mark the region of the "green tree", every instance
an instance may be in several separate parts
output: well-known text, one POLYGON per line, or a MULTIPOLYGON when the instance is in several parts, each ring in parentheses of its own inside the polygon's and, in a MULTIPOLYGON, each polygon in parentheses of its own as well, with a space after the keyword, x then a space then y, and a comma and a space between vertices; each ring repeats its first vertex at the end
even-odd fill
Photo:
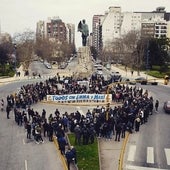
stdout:
POLYGON ((4 39, 2 38, 0 45, 0 65, 1 71, 3 74, 6 70, 4 69, 7 67, 5 67, 7 63, 10 64, 12 64, 14 60, 14 58, 12 58, 13 54, 12 56, 13 51, 13 47, 11 38, 7 39, 7 41, 4 37, 4 39))
POLYGON ((170 40, 167 38, 154 38, 149 40, 149 45, 148 50, 149 54, 148 55, 151 66, 154 65, 158 65, 160 66, 162 71, 167 69, 167 64, 165 63, 169 62, 168 49, 170 46, 170 40))

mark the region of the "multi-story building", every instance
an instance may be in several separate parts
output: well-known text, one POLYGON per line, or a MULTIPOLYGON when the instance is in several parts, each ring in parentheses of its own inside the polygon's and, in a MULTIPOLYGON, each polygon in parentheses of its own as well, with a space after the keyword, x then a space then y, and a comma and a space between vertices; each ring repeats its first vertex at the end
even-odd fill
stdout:
POLYGON ((167 37, 168 34, 166 33, 168 32, 167 21, 162 18, 158 17, 160 18, 156 18, 144 19, 146 20, 142 21, 141 26, 142 24, 141 31, 141 37, 144 38, 156 38, 167 37))
POLYGON ((123 14, 122 12, 120 24, 121 26, 121 33, 120 37, 121 36, 128 33, 128 32, 133 31, 140 32, 141 28, 141 22, 142 14, 140 13, 128 12, 124 12, 123 14))
POLYGON ((155 11, 147 12, 123 12, 121 11, 121 7, 117 6, 113 7, 109 7, 109 10, 102 16, 94 15, 94 16, 93 20, 95 21, 94 17, 95 18, 97 18, 101 22, 100 26, 102 27, 97 27, 93 27, 93 44, 97 45, 99 40, 97 38, 98 34, 100 28, 101 32, 100 34, 101 36, 102 43, 101 43, 103 47, 108 47, 110 43, 118 38, 120 38, 124 35, 131 31, 137 31, 140 37, 140 35, 144 37, 149 35, 155 37, 159 38, 164 36, 169 37, 169 29, 168 31, 169 26, 168 21, 170 21, 170 13, 166 12, 164 7, 157 7, 155 11))
POLYGON ((101 23, 102 27, 102 34, 103 46, 108 46, 109 43, 113 41, 114 38, 119 38, 121 33, 121 22, 122 20, 121 15, 122 17, 121 12, 121 7, 120 7, 114 6, 116 7, 109 7, 109 11, 106 11, 103 19, 101 23))
POLYGON ((92 46, 98 51, 100 51, 102 48, 102 30, 101 21, 104 15, 95 15, 93 16, 92 31, 92 46))
POLYGON ((56 40, 60 42, 65 41, 66 39, 66 27, 64 22, 62 22, 62 20, 58 17, 54 17, 56 18, 49 19, 51 20, 46 23, 47 32, 46 34, 49 39, 56 40))
POLYGON ((36 37, 39 38, 37 37, 41 38, 45 38, 45 25, 44 21, 39 21, 38 23, 37 21, 36 28, 36 37))
POLYGON ((45 21, 41 21, 37 22, 36 32, 36 36, 39 37, 43 38, 47 38, 51 40, 60 42, 67 41, 69 43, 75 43, 75 28, 74 24, 66 24, 58 17, 52 17, 54 18, 49 18, 45 21))
POLYGON ((141 38, 149 38, 149 37, 153 38, 155 33, 155 26, 154 22, 143 21, 141 25, 141 38))
POLYGON ((75 25, 70 23, 68 24, 66 24, 66 28, 67 32, 66 30, 67 40, 70 45, 71 44, 75 44, 75 25))

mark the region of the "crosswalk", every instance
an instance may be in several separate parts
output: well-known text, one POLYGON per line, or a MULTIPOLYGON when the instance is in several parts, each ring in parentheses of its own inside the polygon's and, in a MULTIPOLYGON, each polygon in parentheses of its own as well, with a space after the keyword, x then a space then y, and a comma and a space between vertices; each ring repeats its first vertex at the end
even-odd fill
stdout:
MULTIPOLYGON (((154 164, 156 163, 155 160, 154 147, 146 147, 146 160, 145 160, 147 164, 154 164)), ((134 162, 136 158, 137 146, 135 145, 130 145, 127 157, 127 161, 134 162)), ((166 165, 170 166, 170 148, 164 148, 164 153, 163 151, 165 158, 166 156, 166 165)), ((138 168, 135 166, 130 165, 126 165, 126 168, 129 170, 140 170, 140 167, 139 166, 138 168)), ((157 170, 157 168, 153 168, 141 167, 142 168, 143 168, 142 170, 150 170, 154 169, 152 170, 157 170)))

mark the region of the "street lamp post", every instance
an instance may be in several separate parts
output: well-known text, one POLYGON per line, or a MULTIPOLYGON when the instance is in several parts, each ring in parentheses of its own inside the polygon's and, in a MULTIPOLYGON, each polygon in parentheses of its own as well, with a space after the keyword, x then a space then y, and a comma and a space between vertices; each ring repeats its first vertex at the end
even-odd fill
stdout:
POLYGON ((16 49, 17 47, 15 43, 14 45, 14 62, 15 74, 17 73, 16 66, 16 49))

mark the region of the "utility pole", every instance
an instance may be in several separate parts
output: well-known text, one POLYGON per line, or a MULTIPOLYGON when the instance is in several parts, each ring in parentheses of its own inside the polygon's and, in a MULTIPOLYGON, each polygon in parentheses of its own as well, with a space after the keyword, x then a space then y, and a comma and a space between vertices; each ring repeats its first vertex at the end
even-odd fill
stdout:
POLYGON ((15 73, 16 75, 17 72, 16 67, 16 63, 17 59, 16 61, 17 56, 16 55, 16 51, 17 47, 15 43, 14 45, 14 58, 15 56, 14 61, 15 73))
MULTIPOLYGON (((147 75, 148 77, 148 74, 150 66, 148 65, 150 65, 149 62, 149 57, 150 53, 149 46, 149 41, 147 42, 147 46, 146 59, 146 69, 147 75)), ((147 77, 145 78, 147 79, 147 77)))

